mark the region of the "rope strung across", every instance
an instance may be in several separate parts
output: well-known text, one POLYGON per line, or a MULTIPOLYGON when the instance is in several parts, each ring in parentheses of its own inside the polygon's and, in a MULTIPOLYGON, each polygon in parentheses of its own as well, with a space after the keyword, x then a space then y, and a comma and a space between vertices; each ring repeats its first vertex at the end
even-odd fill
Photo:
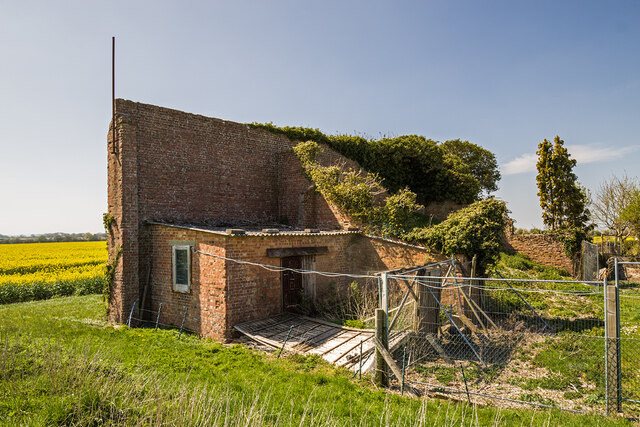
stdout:
POLYGON ((192 248, 192 251, 198 253, 232 262, 259 267, 267 270, 276 272, 289 271, 296 272, 302 274, 315 274, 327 277, 342 277, 365 278, 377 279, 379 276, 371 275, 352 274, 346 273, 328 272, 291 268, 264 264, 248 261, 244 261, 202 251, 192 248))
MULTIPOLYGON (((326 277, 346 277, 357 278, 378 279, 380 275, 354 274, 301 269, 277 266, 255 262, 236 259, 199 250, 192 247, 192 251, 204 255, 240 264, 255 266, 266 270, 275 272, 290 271, 302 274, 315 274, 326 277)), ((469 285, 458 283, 468 278, 458 278, 434 276, 427 276, 415 278, 415 276, 411 276, 420 286, 424 286, 428 288, 437 288, 469 286, 490 291, 499 291, 509 289, 501 287, 482 284, 469 285), (444 279, 459 282, 442 285, 440 281, 444 279)), ((596 284, 603 285, 604 282, 598 281, 579 281, 559 280, 515 279, 485 278, 473 278, 474 281, 495 282, 502 282, 513 281, 525 283, 591 284, 596 284)), ((548 292, 564 294, 579 294, 586 295, 603 293, 598 291, 570 290, 538 289, 528 289, 516 288, 516 290, 526 292, 548 292)), ((401 274, 397 275, 389 275, 388 277, 394 279, 406 279, 407 276, 401 274)))

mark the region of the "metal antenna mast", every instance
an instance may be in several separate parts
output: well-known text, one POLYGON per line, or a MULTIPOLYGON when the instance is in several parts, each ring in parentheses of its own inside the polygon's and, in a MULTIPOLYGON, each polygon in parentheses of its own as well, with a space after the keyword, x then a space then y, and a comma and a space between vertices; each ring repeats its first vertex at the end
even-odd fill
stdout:
POLYGON ((115 109, 116 109, 115 104, 115 35, 112 38, 112 153, 116 154, 117 150, 116 149, 116 129, 115 114, 116 116, 115 109))

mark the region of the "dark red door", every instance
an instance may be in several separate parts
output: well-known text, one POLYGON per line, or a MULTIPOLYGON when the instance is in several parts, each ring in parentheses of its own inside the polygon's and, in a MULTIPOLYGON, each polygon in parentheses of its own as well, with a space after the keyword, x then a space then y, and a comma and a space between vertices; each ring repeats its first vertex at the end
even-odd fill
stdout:
MULTIPOLYGON (((302 274, 288 270, 284 270, 282 273, 283 299, 283 311, 296 311, 299 307, 302 301, 302 274)), ((285 268, 297 269, 301 269, 302 265, 302 259, 298 256, 294 256, 290 257, 285 257, 281 258, 281 266, 285 268)))

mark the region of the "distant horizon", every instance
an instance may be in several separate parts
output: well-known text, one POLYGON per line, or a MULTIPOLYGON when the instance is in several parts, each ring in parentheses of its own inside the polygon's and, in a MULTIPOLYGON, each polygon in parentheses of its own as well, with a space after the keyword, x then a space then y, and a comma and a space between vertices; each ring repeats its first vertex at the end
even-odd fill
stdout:
POLYGON ((107 135, 111 112, 111 37, 116 36, 116 97, 241 123, 257 122, 317 128, 328 134, 393 135, 419 134, 437 141, 464 139, 494 152, 503 177, 495 197, 505 201, 517 228, 543 228, 535 178, 535 152, 539 142, 559 136, 578 163, 574 170, 581 185, 593 192, 614 174, 637 176, 640 159, 640 55, 636 55, 640 39, 640 2, 625 0, 609 3, 587 0, 516 2, 504 0, 488 3, 466 0, 451 2, 343 2, 299 3, 277 0, 269 2, 177 2, 155 1, 92 3, 73 1, 60 4, 38 0, 31 2, 5 2, 0 15, 0 97, 0 173, 3 201, 0 205, 0 228, 10 235, 45 234, 50 230, 81 230, 102 231, 102 213, 107 211, 107 135))
POLYGON ((97 232, 86 231, 76 232, 60 232, 62 231, 55 232, 33 233, 25 234, 27 233, 17 234, 11 235, 0 232, 0 236, 5 237, 11 238, 28 237, 36 237, 46 235, 84 235, 88 233, 95 235, 105 235, 106 237, 106 232, 104 230, 97 232))

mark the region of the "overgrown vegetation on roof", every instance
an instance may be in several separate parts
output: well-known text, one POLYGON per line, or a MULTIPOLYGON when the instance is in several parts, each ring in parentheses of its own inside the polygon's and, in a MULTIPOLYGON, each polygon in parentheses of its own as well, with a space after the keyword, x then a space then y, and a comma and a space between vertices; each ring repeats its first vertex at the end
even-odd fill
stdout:
POLYGON ((480 199, 484 195, 496 190, 500 176, 494 154, 485 149, 467 141, 453 140, 442 143, 417 135, 407 135, 391 138, 374 139, 351 135, 327 135, 316 129, 301 127, 279 127, 272 124, 251 123, 251 126, 284 135, 293 141, 305 142, 310 141, 326 145, 342 155, 357 162, 366 170, 379 176, 384 187, 394 193, 407 187, 416 194, 418 203, 427 204, 431 202, 448 200, 463 204, 468 204, 480 199))
POLYGON ((407 135, 391 138, 374 139, 351 135, 327 135, 316 129, 301 127, 279 127, 272 124, 251 123, 252 127, 280 134, 300 143, 293 149, 301 161, 305 173, 323 195, 363 225, 366 231, 428 245, 445 254, 478 255, 481 269, 497 256, 506 224, 506 205, 502 202, 490 199, 481 201, 482 196, 496 190, 500 175, 494 153, 467 141, 453 140, 442 143, 417 135, 407 135), (432 219, 420 213, 421 205, 440 201, 453 201, 460 204, 472 204, 431 229, 432 219), (354 170, 343 171, 337 166, 321 166, 315 161, 322 147, 318 144, 324 144, 347 158, 355 161, 370 174, 364 174, 354 170), (374 196, 386 188, 391 193, 382 204, 374 204, 374 196))
POLYGON ((386 197, 382 203, 374 203, 374 194, 385 191, 377 174, 366 174, 360 171, 349 170, 343 171, 337 166, 323 166, 317 163, 317 156, 323 148, 315 141, 300 142, 294 148, 294 152, 301 161, 305 175, 316 185, 319 192, 362 225, 365 231, 376 234, 395 237, 429 246, 435 250, 448 255, 463 254, 471 257, 478 254, 479 268, 482 269, 497 256, 506 224, 506 206, 504 202, 490 199, 475 202, 469 206, 454 213, 442 223, 432 226, 430 218, 417 212, 422 208, 417 202, 416 194, 406 187, 386 197))
POLYGON ((394 194, 389 195, 380 203, 374 203, 375 195, 386 192, 380 179, 375 173, 367 174, 360 171, 349 170, 343 171, 337 165, 323 166, 317 163, 317 156, 323 148, 315 141, 300 142, 294 148, 294 152, 301 161, 305 175, 316 185, 318 191, 328 200, 334 203, 343 211, 347 213, 362 226, 368 232, 375 234, 398 237, 403 237, 422 217, 417 211, 423 207, 416 202, 416 194, 405 187, 394 194))

